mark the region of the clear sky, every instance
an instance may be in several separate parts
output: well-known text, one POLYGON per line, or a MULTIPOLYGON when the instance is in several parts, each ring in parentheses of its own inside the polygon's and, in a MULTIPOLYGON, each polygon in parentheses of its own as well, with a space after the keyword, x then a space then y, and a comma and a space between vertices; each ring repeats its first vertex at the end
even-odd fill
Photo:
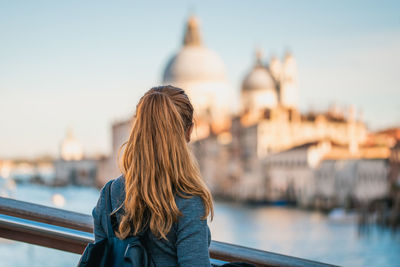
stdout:
POLYGON ((0 1, 0 157, 35 156, 46 154, 58 155, 60 142, 65 135, 66 129, 70 126, 88 154, 110 152, 111 122, 126 118, 133 112, 138 99, 149 87, 159 84, 166 62, 181 45, 184 23, 190 14, 195 13, 200 19, 203 39, 206 45, 220 55, 225 63, 229 80, 233 86, 232 93, 238 97, 241 80, 253 64, 255 47, 262 47, 267 58, 272 54, 283 56, 285 50, 290 49, 296 58, 299 70, 301 110, 324 109, 334 102, 343 107, 353 103, 357 109, 361 110, 369 128, 373 130, 400 125, 400 1, 299 1, 233 1, 227 0, 209 1, 0 1))

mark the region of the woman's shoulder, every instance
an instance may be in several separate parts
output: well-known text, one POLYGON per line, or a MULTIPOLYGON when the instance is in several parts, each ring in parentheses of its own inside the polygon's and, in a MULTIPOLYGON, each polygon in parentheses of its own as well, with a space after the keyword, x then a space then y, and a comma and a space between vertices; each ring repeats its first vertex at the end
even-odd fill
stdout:
POLYGON ((202 241, 209 245, 210 239, 210 234, 209 229, 207 225, 207 219, 203 216, 205 216, 205 206, 201 197, 199 196, 184 196, 186 197, 176 196, 176 203, 178 207, 181 212, 181 216, 180 216, 176 225, 177 244, 181 243, 184 244, 189 242, 184 242, 184 240, 192 240, 188 243, 194 243, 190 245, 197 243, 202 243, 202 241))
POLYGON ((106 198, 106 194, 107 192, 105 188, 110 187, 111 200, 114 207, 116 203, 116 202, 120 202, 123 201, 124 193, 123 195, 124 189, 124 179, 122 175, 117 178, 113 179, 109 181, 101 188, 98 201, 97 204, 94 209, 92 214, 96 213, 100 213, 104 208, 105 210, 106 202, 105 204, 106 198))
POLYGON ((111 181, 111 192, 119 193, 124 192, 125 188, 125 180, 123 176, 124 175, 120 175, 119 177, 112 180, 111 181))
POLYGON ((175 198, 176 204, 178 208, 181 212, 183 216, 192 217, 203 217, 205 213, 205 207, 202 198, 199 196, 187 195, 181 196, 177 195, 175 198))

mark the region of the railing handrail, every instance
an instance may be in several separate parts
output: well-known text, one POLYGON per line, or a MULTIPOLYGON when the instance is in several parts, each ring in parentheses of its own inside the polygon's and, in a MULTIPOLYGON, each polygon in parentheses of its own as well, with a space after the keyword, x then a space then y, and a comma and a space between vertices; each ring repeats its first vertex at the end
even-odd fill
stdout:
POLYGON ((3 214, 12 216, 36 221, 69 228, 83 231, 93 233, 93 222, 92 217, 86 214, 60 209, 42 205, 18 200, 2 197, 0 197, 0 214, 3 214))
MULTIPOLYGON (((11 239, 34 244, 40 245, 77 253, 82 253, 87 243, 93 241, 93 224, 91 216, 83 214, 12 199, 0 197, 0 237, 11 239)), ((328 264, 264 251, 236 245, 216 241, 212 241, 210 248, 210 256, 214 259, 226 261, 239 261, 252 263, 258 266, 296 266, 300 267, 307 266, 333 266, 328 264)))
POLYGON ((53 225, 29 220, 6 215, 0 214, 0 226, 4 228, 12 229, 27 232, 34 232, 41 235, 46 235, 50 237, 57 238, 61 238, 68 239, 72 241, 88 243, 94 242, 93 234, 86 232, 53 225))

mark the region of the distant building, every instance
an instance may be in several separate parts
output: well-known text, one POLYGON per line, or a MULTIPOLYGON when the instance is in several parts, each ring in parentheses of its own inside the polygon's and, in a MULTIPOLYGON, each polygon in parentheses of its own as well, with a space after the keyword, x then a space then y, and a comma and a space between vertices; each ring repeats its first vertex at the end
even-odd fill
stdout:
POLYGON ((71 129, 69 129, 66 136, 61 144, 60 154, 60 158, 54 161, 55 179, 52 185, 67 185, 71 184, 74 185, 91 186, 95 185, 95 181, 97 172, 97 166, 98 164, 96 159, 88 159, 84 158, 83 148, 79 142, 75 137, 71 129))
MULTIPOLYGON (((339 199, 341 204, 343 198, 350 197, 369 199, 380 196, 386 192, 383 188, 386 181, 382 178, 385 174, 389 143, 382 146, 372 142, 377 135, 369 133, 363 121, 356 117, 354 106, 344 110, 333 107, 324 112, 301 113, 298 108, 299 100, 298 75, 296 61, 292 53, 287 52, 282 61, 276 57, 271 57, 269 62, 265 61, 260 51, 257 51, 254 64, 245 76, 241 85, 241 106, 238 114, 234 114, 229 110, 232 94, 232 88, 226 78, 224 63, 216 53, 205 46, 201 37, 198 19, 192 16, 187 21, 182 48, 168 61, 164 71, 162 83, 181 87, 186 90, 195 108, 195 124, 194 137, 191 146, 200 166, 203 177, 215 195, 238 200, 265 201, 294 200, 303 205, 313 204, 317 195, 331 199, 339 199), (350 161, 359 172, 355 173, 339 171, 337 161, 350 161), (377 168, 377 177, 369 179, 362 173, 371 166, 377 168), (326 184, 321 182, 328 168, 333 180, 326 179, 326 184), (347 184, 351 184, 352 191, 343 193, 341 187, 347 184), (369 180, 376 185, 375 190, 370 188, 369 180), (347 175, 354 175, 349 179, 342 178, 347 175)), ((121 173, 118 167, 117 154, 122 144, 127 141, 133 118, 112 125, 112 155, 102 160, 99 168, 98 185, 104 184, 107 180, 117 177, 121 173)))
POLYGON ((297 202, 303 206, 309 206, 313 204, 313 202, 316 190, 315 186, 316 184, 314 174, 315 170, 323 159, 324 157, 331 149, 332 144, 328 141, 323 141, 319 142, 313 142, 294 147, 290 149, 270 155, 265 160, 265 169, 267 185, 264 198, 273 201, 285 200, 297 202))
POLYGON ((124 142, 128 140, 132 123, 132 119, 128 119, 128 120, 117 122, 112 125, 112 153, 109 157, 105 157, 99 160, 98 170, 96 180, 96 185, 101 188, 106 182, 117 177, 121 174, 119 167, 119 157, 123 157, 122 156, 123 149, 120 150, 124 142))
POLYGON ((400 138, 399 138, 396 144, 392 147, 389 162, 390 166, 390 170, 389 179, 391 186, 398 188, 400 188, 400 138))
POLYGON ((83 157, 83 150, 82 146, 75 137, 72 131, 72 129, 67 129, 67 134, 64 140, 62 141, 61 146, 60 152, 61 159, 66 161, 75 160, 81 160, 83 157))
MULTIPOLYGON (((41 157, 43 158, 31 159, 23 159, 23 158, 11 160, 0 160, 0 179, 7 183, 6 184, 14 186, 19 183, 26 183, 30 182, 44 184, 51 184, 54 179, 54 172, 53 159, 49 157, 41 157)), ((2 186, 0 184, 0 192, 2 186)))
POLYGON ((70 185, 91 186, 95 185, 95 179, 97 171, 97 160, 91 159, 84 159, 80 160, 72 160, 68 161, 60 160, 56 160, 54 164, 56 172, 56 179, 54 185, 70 185))
POLYGON ((350 206, 355 203, 364 203, 387 196, 389 191, 388 174, 389 167, 386 159, 341 159, 337 160, 329 159, 322 162, 314 174, 315 184, 315 205, 325 208, 331 208, 337 206, 350 206))

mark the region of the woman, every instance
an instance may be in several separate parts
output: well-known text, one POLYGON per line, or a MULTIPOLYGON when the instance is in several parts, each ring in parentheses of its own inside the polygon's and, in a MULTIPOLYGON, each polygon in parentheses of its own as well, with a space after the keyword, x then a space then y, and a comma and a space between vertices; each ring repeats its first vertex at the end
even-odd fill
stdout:
MULTIPOLYGON (((207 221, 208 214, 213 216, 213 205, 211 195, 203 181, 195 161, 192 157, 187 144, 190 140, 190 136, 193 129, 193 108, 188 97, 183 90, 172 86, 161 86, 150 89, 140 100, 137 106, 135 118, 132 129, 123 154, 122 163, 122 176, 114 180, 111 185, 111 203, 116 222, 115 233, 121 240, 131 235, 141 235, 145 237, 147 250, 155 266, 210 266, 210 262, 208 249, 211 239, 207 221)), ((106 237, 106 220, 104 194, 104 187, 97 205, 93 210, 95 241, 101 240, 106 237)))

